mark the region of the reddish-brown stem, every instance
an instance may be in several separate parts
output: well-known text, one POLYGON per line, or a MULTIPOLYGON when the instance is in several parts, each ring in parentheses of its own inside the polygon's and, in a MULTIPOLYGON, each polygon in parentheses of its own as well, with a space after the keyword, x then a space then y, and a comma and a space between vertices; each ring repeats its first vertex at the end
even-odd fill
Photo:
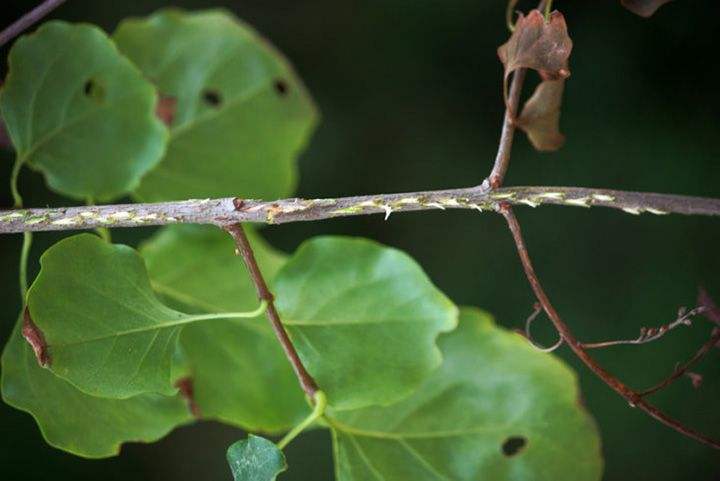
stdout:
POLYGON ((720 442, 694 430, 680 423, 646 401, 641 396, 599 365, 587 352, 573 334, 555 309, 545 292, 536 274, 523 238, 520 226, 509 204, 501 203, 498 210, 505 218, 514 240, 525 274, 536 297, 560 334, 573 351, 583 362, 592 371, 631 405, 638 408, 652 417, 682 434, 716 449, 720 449, 720 442))
POLYGON ((504 179, 509 165, 515 130, 515 115, 519 108, 520 98, 526 74, 526 69, 520 68, 515 71, 511 80, 505 113, 497 152, 493 168, 490 174, 483 183, 483 187, 490 190, 499 188, 503 185, 504 179))
POLYGON ((0 34, 0 47, 10 41, 31 26, 39 21, 47 15, 53 10, 65 2, 65 0, 45 0, 45 1, 4 29, 0 34))
POLYGON ((301 386, 309 399, 314 400, 318 387, 315 381, 305 368, 299 356, 282 323, 274 304, 274 297, 269 290, 255 258, 254 253, 241 224, 225 225, 225 230, 232 236, 237 247, 236 254, 242 257, 257 292, 258 298, 265 301, 267 305, 266 313, 274 332, 294 370, 301 386))
POLYGON ((643 391, 639 392, 639 396, 648 396, 657 392, 665 388, 681 377, 696 363, 701 359, 715 346, 720 342, 720 328, 715 328, 712 332, 711 336, 687 362, 681 365, 676 367, 672 374, 656 385, 643 391))

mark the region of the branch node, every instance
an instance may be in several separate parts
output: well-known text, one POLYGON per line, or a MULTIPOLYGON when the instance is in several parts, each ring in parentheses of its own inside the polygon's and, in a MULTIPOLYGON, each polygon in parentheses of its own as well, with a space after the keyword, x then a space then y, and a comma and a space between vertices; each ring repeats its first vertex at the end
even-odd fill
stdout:
POLYGON ((238 198, 233 198, 232 202, 235 210, 238 211, 242 210, 245 204, 245 203, 244 199, 238 198))

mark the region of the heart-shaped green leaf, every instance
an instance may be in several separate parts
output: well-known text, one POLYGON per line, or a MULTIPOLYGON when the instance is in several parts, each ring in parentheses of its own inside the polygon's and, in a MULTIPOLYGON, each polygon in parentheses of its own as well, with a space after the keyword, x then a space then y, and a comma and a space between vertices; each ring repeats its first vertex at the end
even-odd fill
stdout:
MULTIPOLYGON (((256 319, 234 320, 218 320, 186 327, 181 336, 181 342, 194 379, 195 399, 203 417, 218 419, 251 431, 278 432, 289 429, 308 413, 308 405, 289 364, 264 315, 256 319)), ((257 304, 257 294, 242 262, 233 256, 235 245, 230 237, 216 228, 178 225, 165 228, 142 247, 141 251, 146 260, 153 288, 168 303, 188 312, 217 313, 248 310, 257 304)), ((270 281, 285 260, 285 256, 271 248, 259 235, 248 229, 247 234, 263 274, 270 281)))
POLYGON ((592 420, 579 403, 576 377, 564 364, 550 355, 535 351, 524 338, 495 326, 488 315, 473 309, 462 309, 459 329, 439 339, 444 358, 443 366, 412 396, 392 406, 331 413, 327 419, 332 427, 337 477, 338 481, 394 480, 433 481, 438 480, 473 481, 484 479, 496 481, 514 480, 592 481, 601 479, 602 463, 598 433, 592 420))
MULTIPOLYGON (((46 362, 52 371, 88 394, 113 398, 125 398, 148 392, 174 394, 176 389, 171 382, 172 361, 181 328, 188 323, 219 318, 215 315, 189 315, 167 308, 153 294, 142 258, 130 247, 106 243, 94 235, 82 234, 62 240, 46 251, 41 258, 41 271, 28 292, 28 307, 31 318, 41 333, 49 358, 46 362)), ((234 313, 232 317, 241 317, 250 313, 234 313)))
POLYGON ((277 307, 306 367, 327 395, 329 404, 338 409, 356 408, 368 405, 392 403, 412 392, 440 365, 441 355, 435 344, 438 334, 454 329, 457 319, 457 308, 433 285, 419 266, 406 254, 368 240, 337 237, 321 237, 305 242, 276 276, 275 289, 277 307))
POLYGON ((162 94, 176 99, 176 111, 171 126, 171 140, 162 163, 144 179, 135 195, 147 201, 239 195, 244 197, 275 198, 290 194, 296 183, 295 158, 304 147, 316 123, 317 115, 310 96, 284 57, 250 27, 224 11, 216 10, 194 13, 171 9, 161 11, 145 19, 133 19, 122 22, 113 36, 118 46, 156 84, 162 94))
POLYGON ((2 394, 5 402, 19 409, 29 412, 35 418, 48 444, 83 457, 96 458, 117 455, 123 442, 152 442, 164 436, 175 427, 188 422, 192 419, 185 401, 179 396, 168 397, 155 394, 145 394, 121 400, 95 397, 83 393, 66 381, 39 366, 31 348, 21 336, 19 321, 2 355, 2 394))
POLYGON ((280 473, 284 472, 287 468, 286 460, 281 450, 271 441, 261 437, 250 435, 247 440, 240 440, 231 445, 227 451, 227 459, 233 475, 234 481, 274 481, 280 473))
POLYGON ((88 25, 72 25, 54 20, 44 25, 35 33, 18 39, 9 55, 9 74, 3 87, 0 105, 5 123, 20 162, 24 162, 44 173, 50 187, 63 194, 76 198, 110 199, 132 191, 139 184, 140 178, 161 160, 168 132, 154 114, 157 95, 153 87, 131 63, 117 51, 111 40, 98 28, 88 25))

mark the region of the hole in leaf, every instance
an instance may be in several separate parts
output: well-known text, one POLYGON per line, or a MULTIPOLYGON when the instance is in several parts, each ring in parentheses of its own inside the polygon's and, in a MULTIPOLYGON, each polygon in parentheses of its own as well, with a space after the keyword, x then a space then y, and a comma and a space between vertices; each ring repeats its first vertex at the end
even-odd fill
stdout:
POLYGON ((515 455, 519 453, 527 444, 527 439, 522 436, 511 436, 504 441, 502 445, 502 451, 505 456, 510 457, 515 455))
POLYGON ((83 92, 85 96, 99 102, 103 100, 105 93, 103 88, 101 84, 97 81, 93 79, 88 79, 83 86, 83 92))
POLYGON ((274 83, 274 87, 276 91, 279 95, 284 96, 288 91, 288 86, 286 82, 282 79, 276 79, 274 83))
POLYGON ((203 101, 208 105, 214 107, 219 107, 222 103, 222 98, 220 93, 216 90, 210 89, 205 89, 202 94, 203 101))

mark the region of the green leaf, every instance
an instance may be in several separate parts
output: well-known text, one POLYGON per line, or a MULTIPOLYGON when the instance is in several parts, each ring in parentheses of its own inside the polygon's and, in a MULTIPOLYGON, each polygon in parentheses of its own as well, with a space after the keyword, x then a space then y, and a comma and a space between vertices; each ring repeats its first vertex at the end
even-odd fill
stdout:
POLYGON ((443 366, 412 396, 393 406, 332 413, 327 419, 333 430, 337 481, 396 480, 432 481, 521 480, 584 481, 599 480, 603 474, 599 437, 593 421, 579 403, 576 377, 563 363, 553 356, 536 351, 523 337, 495 326, 488 315, 478 310, 465 308, 461 312, 458 330, 439 339, 444 358, 443 366))
POLYGON ((110 39, 98 28, 88 25, 73 25, 55 20, 42 26, 36 33, 22 37, 14 45, 9 55, 9 72, 0 99, 0 108, 19 160, 43 172, 51 188, 65 195, 83 199, 89 197, 105 200, 127 193, 136 188, 142 176, 161 160, 168 132, 154 114, 156 95, 154 88, 128 60, 118 52, 110 39))
MULTIPOLYGON (((49 354, 49 367, 57 375, 67 380, 87 394, 113 398, 125 398, 147 392, 174 394, 176 390, 171 381, 172 363, 182 325, 202 320, 217 319, 217 315, 189 315, 167 308, 153 294, 142 258, 131 247, 110 244, 91 234, 82 234, 61 240, 41 256, 41 271, 28 292, 28 306, 31 318, 42 334, 49 354)), ((235 317, 249 316, 253 313, 231 313, 235 317)))
MULTIPOLYGON (((181 336, 181 342, 194 379, 195 399, 203 416, 236 425, 250 431, 277 432, 287 430, 301 420, 309 411, 307 403, 289 364, 265 316, 256 319, 222 320, 187 326, 181 336)), ((172 305, 176 305, 184 311, 202 313, 217 313, 248 310, 257 305, 257 294, 242 262, 233 256, 235 246, 230 236, 216 228, 178 225, 164 228, 142 247, 141 251, 146 260, 153 289, 172 305)), ((247 229, 247 233, 264 276, 269 282, 287 258, 273 249, 254 231, 247 229)))
POLYGON ((288 469, 285 457, 275 444, 268 440, 258 436, 250 435, 247 440, 240 440, 231 445, 227 451, 227 459, 235 481, 274 481, 278 475, 288 469))
POLYGON ((392 403, 411 393, 441 364, 441 355, 435 344, 438 334, 455 328, 458 309, 433 285, 419 266, 406 254, 368 240, 337 237, 319 237, 304 243, 278 274, 275 284, 276 304, 303 362, 328 397, 329 405, 339 409, 357 408, 368 405, 392 403))
POLYGON ((53 446, 83 457, 96 458, 118 455, 122 442, 152 442, 164 436, 175 427, 190 421, 191 416, 185 401, 178 396, 169 397, 153 394, 146 394, 120 400, 89 396, 47 370, 40 367, 30 347, 21 336, 19 321, 2 355, 2 395, 5 402, 32 415, 35 419, 46 441, 53 446))
POLYGON ((171 140, 162 163, 144 179, 135 195, 146 201, 214 197, 230 195, 258 198, 277 198, 291 194, 296 182, 295 159, 305 145, 317 121, 317 114, 311 98, 285 58, 254 30, 226 11, 214 10, 192 13, 169 8, 144 19, 130 19, 121 23, 114 35, 118 47, 156 84, 162 94, 177 99, 177 108, 171 128, 171 140))

